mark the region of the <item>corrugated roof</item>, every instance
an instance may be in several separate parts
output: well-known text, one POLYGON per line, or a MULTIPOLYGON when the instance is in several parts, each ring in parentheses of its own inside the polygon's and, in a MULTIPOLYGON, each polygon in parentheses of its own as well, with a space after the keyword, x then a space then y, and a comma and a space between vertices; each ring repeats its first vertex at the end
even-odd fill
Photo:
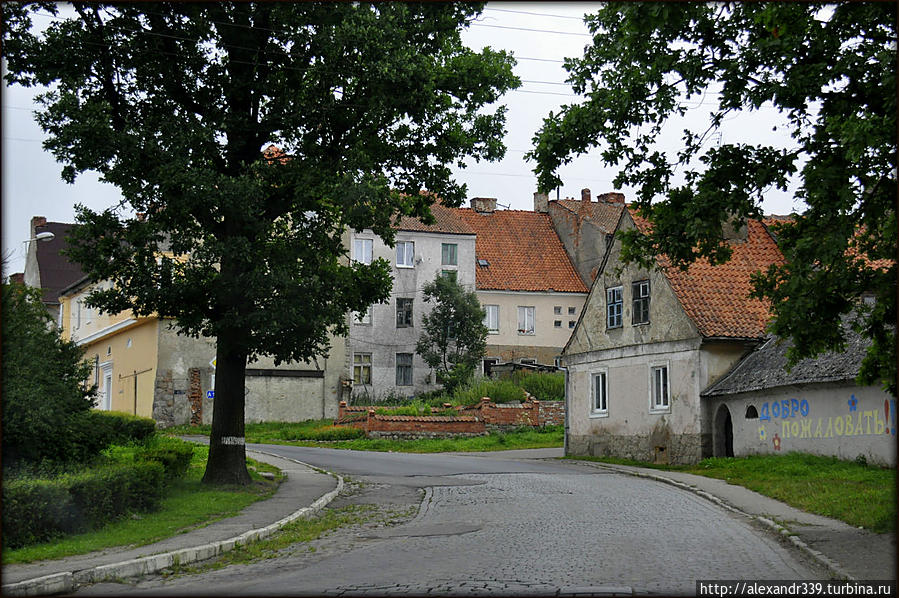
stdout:
MULTIPOLYGON (((732 254, 730 261, 718 266, 711 266, 706 258, 695 261, 685 272, 673 266, 666 256, 660 256, 658 262, 681 304, 702 335, 706 337, 741 338, 760 338, 764 336, 766 325, 771 316, 767 303, 749 297, 752 287, 750 278, 753 273, 765 269, 771 264, 783 264, 783 258, 774 240, 762 222, 752 220, 747 222, 747 240, 743 242, 731 242, 732 254)), ((639 229, 647 231, 648 223, 629 207, 630 212, 639 229)))
POLYGON ((793 344, 787 339, 779 342, 777 338, 769 335, 768 340, 760 347, 741 360, 727 375, 702 392, 701 396, 720 396, 797 384, 855 380, 870 342, 845 324, 844 326, 847 343, 845 351, 839 353, 831 352, 821 354, 816 357, 800 360, 788 373, 787 368, 787 351, 793 344))
POLYGON ((476 266, 476 288, 483 290, 498 290, 544 292, 550 291, 587 293, 588 289, 579 277, 553 227, 548 214, 528 211, 500 210, 487 214, 478 213, 468 208, 461 208, 456 210, 476 234, 476 259, 488 261, 487 267, 476 266))
MULTIPOLYGON (((602 232, 609 234, 614 233, 617 227, 620 216, 625 207, 624 204, 615 204, 598 201, 597 202, 591 201, 588 218, 602 230, 602 232)), ((568 199, 560 199, 550 201, 574 213, 580 213, 582 204, 582 200, 568 199)))

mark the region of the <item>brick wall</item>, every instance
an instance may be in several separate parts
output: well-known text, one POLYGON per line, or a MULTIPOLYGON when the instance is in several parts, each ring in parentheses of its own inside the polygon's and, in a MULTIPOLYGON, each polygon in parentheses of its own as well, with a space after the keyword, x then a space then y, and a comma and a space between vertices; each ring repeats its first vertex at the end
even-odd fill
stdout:
POLYGON ((338 417, 334 425, 360 428, 365 430, 369 437, 430 437, 486 434, 486 429, 509 429, 521 426, 563 425, 564 421, 564 401, 539 401, 531 397, 519 404, 498 404, 485 397, 478 404, 468 407, 451 407, 448 403, 438 412, 445 415, 418 416, 378 415, 373 406, 348 406, 344 400, 339 403, 338 417))

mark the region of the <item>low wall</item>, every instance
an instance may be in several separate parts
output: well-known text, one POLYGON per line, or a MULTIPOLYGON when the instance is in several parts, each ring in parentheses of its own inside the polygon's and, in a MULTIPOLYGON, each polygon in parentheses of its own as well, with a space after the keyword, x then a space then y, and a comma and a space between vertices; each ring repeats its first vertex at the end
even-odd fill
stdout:
POLYGON ((344 400, 339 403, 338 417, 334 425, 361 428, 370 437, 436 437, 481 435, 486 434, 488 429, 510 429, 523 426, 540 427, 547 425, 562 425, 564 421, 564 401, 539 401, 531 397, 521 403, 497 404, 485 396, 477 405, 466 407, 452 407, 447 403, 436 415, 418 416, 386 415, 375 413, 376 406, 348 406, 344 400))

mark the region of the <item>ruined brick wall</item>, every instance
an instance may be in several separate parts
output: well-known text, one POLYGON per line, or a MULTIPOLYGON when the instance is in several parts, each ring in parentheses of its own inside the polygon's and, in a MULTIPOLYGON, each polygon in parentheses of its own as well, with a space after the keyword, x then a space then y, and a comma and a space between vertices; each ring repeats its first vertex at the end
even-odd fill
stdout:
POLYGON ((564 425, 565 415, 565 401, 538 401, 539 413, 539 425, 564 425))
POLYGON ((486 429, 483 422, 474 417, 468 416, 423 416, 419 417, 411 416, 398 416, 378 415, 370 410, 366 425, 366 431, 370 436, 374 434, 394 433, 414 434, 431 433, 445 435, 480 435, 485 433, 486 429))

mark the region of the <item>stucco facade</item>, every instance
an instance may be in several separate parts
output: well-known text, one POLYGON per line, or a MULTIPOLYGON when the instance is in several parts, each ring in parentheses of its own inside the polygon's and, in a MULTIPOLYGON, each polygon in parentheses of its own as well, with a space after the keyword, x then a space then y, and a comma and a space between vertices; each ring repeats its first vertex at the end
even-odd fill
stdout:
MULTIPOLYGON (((125 412, 154 418, 161 427, 193 423, 211 424, 214 399, 215 345, 214 340, 178 335, 171 321, 155 317, 135 318, 128 313, 100 314, 83 306, 83 300, 95 286, 83 281, 64 291, 60 298, 63 336, 84 347, 86 357, 94 366, 91 382, 98 386, 97 408, 125 412)), ((276 367, 270 357, 247 364, 245 422, 296 421, 335 417, 348 381, 346 366, 346 339, 332 336, 329 354, 309 363, 284 363, 276 367)))
MULTIPOLYGON (((711 455, 713 448, 712 414, 708 403, 700 399, 702 391, 727 373, 760 340, 741 333, 730 337, 708 334, 697 322, 696 313, 685 308, 684 301, 664 268, 647 269, 620 263, 620 241, 615 240, 610 245, 595 278, 579 321, 562 357, 562 364, 568 371, 566 392, 569 414, 566 448, 569 454, 615 456, 647 461, 691 463, 711 455)), ((617 231, 633 229, 637 224, 626 209, 622 214, 617 231)), ((759 336, 764 328, 758 324, 759 336)))
POLYGON ((422 317, 431 310, 424 298, 423 287, 444 272, 453 272, 464 289, 475 289, 475 234, 400 229, 396 234, 396 247, 391 248, 370 230, 350 233, 351 258, 355 260, 384 259, 391 265, 394 283, 390 297, 385 303, 372 305, 369 314, 361 318, 359 314, 349 314, 348 369, 353 380, 353 394, 375 400, 394 394, 409 396, 436 388, 436 379, 431 369, 414 350, 422 330, 422 317), (407 360, 398 371, 398 357, 407 360), (405 315, 411 300, 411 319, 405 315), (407 369, 411 362, 411 374, 407 369))
POLYGON ((580 314, 586 297, 583 293, 564 293, 478 290, 477 295, 482 307, 494 306, 497 311, 497 328, 488 333, 485 360, 496 360, 500 363, 533 359, 539 364, 553 365, 568 340, 580 314), (533 335, 519 329, 519 308, 533 308, 534 318, 533 335))

